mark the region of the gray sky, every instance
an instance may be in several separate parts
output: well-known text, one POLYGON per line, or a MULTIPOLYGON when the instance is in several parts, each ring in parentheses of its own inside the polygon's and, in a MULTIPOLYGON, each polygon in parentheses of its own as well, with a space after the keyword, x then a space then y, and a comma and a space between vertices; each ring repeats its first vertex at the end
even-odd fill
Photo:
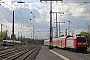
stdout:
MULTIPOLYGON (((47 2, 42 2, 42 3, 38 0, 21 0, 22 1, 24 1, 27 3, 21 4, 15 2, 20 0, 2 0, 3 1, 6 3, 1 3, 0 8, 0 24, 3 23, 3 25, 7 25, 8 27, 7 26, 8 34, 11 35, 12 33, 12 10, 16 11, 15 12, 15 33, 17 37, 18 35, 18 30, 19 32, 23 32, 22 35, 26 37, 31 37, 32 35, 33 29, 32 29, 33 27, 33 23, 34 25, 35 37, 38 38, 48 38, 49 34, 49 29, 50 13, 49 15, 50 9, 50 5, 49 7, 50 3, 49 2, 45 3, 47 2), (14 1, 13 3, 10 1, 14 1), (31 13, 32 11, 32 15, 31 13)), ((57 2, 58 3, 54 2, 53 3, 53 7, 52 11, 55 12, 64 12, 64 14, 58 14, 58 22, 63 22, 61 21, 65 22, 65 24, 61 24, 61 31, 63 31, 64 33, 65 29, 69 28, 68 27, 68 23, 69 25, 68 21, 70 20, 71 21, 70 26, 71 26, 70 30, 74 30, 75 31, 75 35, 76 34, 82 31, 87 31, 87 25, 90 23, 90 1, 88 0, 79 0, 81 1, 75 0, 64 0, 64 2, 63 3, 57 2), (84 2, 89 2, 89 3, 82 3, 84 2)), ((51 20, 53 20, 52 24, 53 22, 53 27, 55 27, 55 23, 54 23, 56 18, 55 14, 52 14, 53 19, 51 20)), ((3 30, 6 30, 6 28, 7 27, 3 26, 3 30)), ((56 30, 54 28, 54 34, 56 30)))

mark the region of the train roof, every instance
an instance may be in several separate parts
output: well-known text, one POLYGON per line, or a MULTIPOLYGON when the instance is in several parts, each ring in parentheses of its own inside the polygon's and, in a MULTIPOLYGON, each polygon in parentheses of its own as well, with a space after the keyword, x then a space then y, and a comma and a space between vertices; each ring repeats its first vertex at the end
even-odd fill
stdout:
POLYGON ((15 40, 3 40, 3 43, 5 41, 12 42, 15 40))
MULTIPOLYGON (((64 36, 60 37, 51 39, 54 40, 61 40, 66 38, 69 39, 76 39, 78 37, 86 37, 84 36, 64 36)), ((49 41, 49 39, 45 39, 47 40, 43 40, 45 41, 49 41)))
POLYGON ((49 41, 49 39, 45 40, 43 41, 49 41))
POLYGON ((4 41, 11 42, 21 43, 21 41, 11 40, 3 40, 4 43, 4 41))

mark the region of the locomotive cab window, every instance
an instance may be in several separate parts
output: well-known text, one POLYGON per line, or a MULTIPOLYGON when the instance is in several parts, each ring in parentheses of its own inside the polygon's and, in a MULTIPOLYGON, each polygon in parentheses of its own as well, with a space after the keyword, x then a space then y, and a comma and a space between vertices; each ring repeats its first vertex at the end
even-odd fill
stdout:
POLYGON ((84 37, 78 37, 77 39, 78 43, 82 43, 80 42, 86 43, 86 38, 84 37))
POLYGON ((7 43, 7 41, 4 41, 4 43, 7 43))

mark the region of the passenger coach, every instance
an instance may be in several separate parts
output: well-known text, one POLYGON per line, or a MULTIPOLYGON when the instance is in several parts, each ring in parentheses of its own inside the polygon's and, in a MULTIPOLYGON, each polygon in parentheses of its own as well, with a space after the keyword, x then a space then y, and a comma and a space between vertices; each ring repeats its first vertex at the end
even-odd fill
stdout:
POLYGON ((9 40, 3 40, 3 45, 6 46, 13 46, 15 44, 21 44, 21 41, 9 40))
MULTIPOLYGON (((78 51, 83 51, 87 50, 88 45, 87 38, 83 36, 77 36, 75 37, 71 36, 67 36, 65 37, 55 38, 52 40, 53 46, 54 47, 59 47, 60 48, 72 50, 77 52, 78 51)), ((45 40, 44 43, 44 45, 49 45, 49 40, 45 40)))

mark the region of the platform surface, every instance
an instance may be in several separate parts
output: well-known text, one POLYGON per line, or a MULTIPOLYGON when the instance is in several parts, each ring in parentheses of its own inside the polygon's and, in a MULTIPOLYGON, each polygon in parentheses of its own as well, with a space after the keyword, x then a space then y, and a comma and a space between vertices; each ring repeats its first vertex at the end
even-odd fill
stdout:
POLYGON ((49 47, 45 46, 42 46, 41 49, 38 54, 35 60, 63 60, 61 58, 54 54, 50 51, 49 47))

